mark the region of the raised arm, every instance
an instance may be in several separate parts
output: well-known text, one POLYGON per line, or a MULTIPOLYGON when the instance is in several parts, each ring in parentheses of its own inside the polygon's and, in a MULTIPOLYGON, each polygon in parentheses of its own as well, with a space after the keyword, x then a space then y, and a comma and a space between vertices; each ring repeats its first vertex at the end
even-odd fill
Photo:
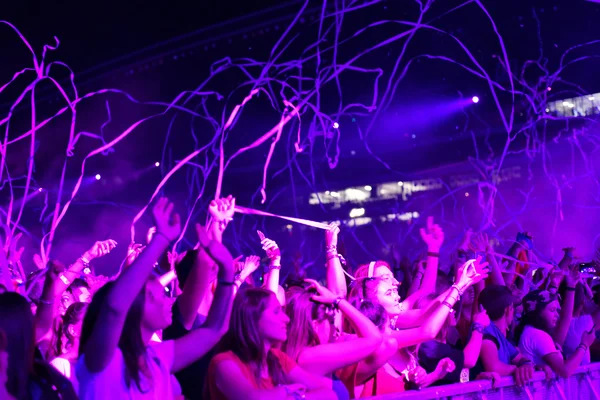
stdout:
MULTIPOLYGON (((280 271, 281 267, 281 252, 276 242, 267 238, 260 231, 259 235, 262 247, 265 251, 269 260, 269 264, 264 273, 264 277, 265 287, 269 290, 278 295, 280 271)), ((281 299, 277 298, 281 301, 281 299)))
MULTIPOLYGON (((241 269, 235 276, 235 282, 236 284, 234 289, 236 293, 244 282, 259 268, 260 264, 260 257, 253 255, 247 257, 244 261, 237 265, 241 265, 241 269)), ((235 266, 235 259, 234 264, 235 266)))
POLYGON ((491 284, 506 286, 502 271, 495 257, 487 234, 483 233, 477 233, 472 236, 470 248, 473 251, 480 254, 485 254, 487 262, 488 262, 491 268, 488 282, 491 284))
POLYGON ((86 343, 84 349, 85 363, 90 372, 97 373, 103 371, 109 363, 117 348, 127 314, 133 302, 144 286, 157 260, 164 252, 170 243, 179 236, 181 229, 179 215, 173 212, 174 206, 165 198, 160 198, 152 209, 157 228, 157 234, 129 268, 125 269, 115 281, 106 298, 92 332, 91 336, 86 343))
POLYGON ((212 304, 205 323, 201 328, 194 330, 182 338, 175 340, 174 362, 172 372, 177 372, 199 359, 214 347, 228 329, 231 311, 234 287, 234 264, 231 255, 224 245, 215 240, 209 240, 207 233, 201 227, 198 231, 200 246, 212 259, 218 266, 217 286, 212 304))
POLYGON ((84 269, 89 266, 90 262, 95 259, 108 254, 116 247, 117 242, 113 240, 107 240, 95 242, 93 246, 80 257, 61 275, 59 280, 55 283, 55 289, 54 293, 55 297, 60 297, 72 282, 74 279, 78 278, 84 269))
POLYGON ((565 361, 561 353, 557 351, 549 354, 547 354, 542 357, 545 363, 549 365, 556 374, 563 378, 567 378, 574 373, 581 363, 583 357, 595 339, 595 328, 592 328, 592 330, 588 332, 584 332, 582 335, 581 344, 577 347, 575 352, 565 361))
POLYGON ((210 238, 221 243, 223 234, 226 228, 233 218, 235 206, 235 199, 230 194, 228 197, 211 201, 209 208, 209 212, 211 216, 211 220, 207 229, 208 234, 210 238))
POLYGON ((316 291, 318 295, 313 296, 312 300, 320 303, 329 305, 339 309, 350 322, 357 334, 357 338, 350 340, 339 340, 333 343, 323 344, 303 349, 298 359, 299 365, 317 375, 324 376, 344 367, 354 364, 364 359, 372 353, 381 345, 382 337, 378 328, 364 315, 343 298, 337 296, 314 280, 306 279, 316 291))
POLYGON ((466 263, 460 268, 456 278, 456 282, 449 290, 448 294, 442 303, 436 306, 422 325, 416 328, 394 331, 390 334, 398 341, 398 348, 408 347, 425 341, 434 339, 443 325, 451 309, 468 287, 473 284, 487 278, 487 263, 480 264, 480 257, 476 260, 471 260, 466 263))
POLYGON ((473 324, 471 332, 471 336, 463 351, 464 355, 464 368, 473 368, 476 364, 480 354, 483 336, 483 330, 490 324, 490 320, 484 308, 480 306, 479 312, 473 315, 473 324))
POLYGON ((54 296, 55 288, 59 281, 59 277, 65 270, 64 265, 57 261, 53 260, 48 263, 48 265, 45 280, 37 311, 34 318, 35 324, 35 333, 36 343, 40 342, 49 330, 51 329, 54 318, 55 302, 56 297, 54 296))
POLYGON ((426 229, 421 228, 420 233, 423 240, 427 246, 427 261, 421 284, 420 291, 425 295, 432 293, 435 291, 440 252, 441 247, 444 241, 444 233, 440 225, 434 224, 433 217, 428 217, 427 222, 426 229))
POLYGON ((576 286, 580 279, 580 274, 576 266, 573 266, 568 272, 566 276, 566 288, 565 297, 562 306, 559 320, 552 336, 556 343, 562 346, 567 336, 570 325, 573 316, 575 289, 576 291, 576 286))
POLYGON ((337 249, 338 241, 338 237, 340 230, 338 226, 334 224, 330 224, 329 229, 325 231, 326 257, 326 276, 327 288, 336 296, 345 298, 347 295, 347 286, 342 264, 337 249))
MULTIPOLYGON (((211 288, 211 284, 217 276, 218 268, 212 258, 211 258, 202 247, 194 251, 195 255, 193 265, 184 286, 182 294, 177 299, 177 306, 182 318, 182 323, 185 328, 190 330, 198 314, 198 309, 203 299, 208 295, 211 288)), ((195 227, 198 237, 206 232, 198 223, 195 227)))

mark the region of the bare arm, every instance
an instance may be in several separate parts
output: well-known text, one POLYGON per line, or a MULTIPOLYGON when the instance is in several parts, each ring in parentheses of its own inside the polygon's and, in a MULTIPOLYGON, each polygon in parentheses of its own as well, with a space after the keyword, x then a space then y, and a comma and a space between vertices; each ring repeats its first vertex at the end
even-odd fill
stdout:
POLYGON ((219 266, 218 279, 219 281, 212 304, 205 323, 203 327, 195 330, 174 342, 174 363, 172 373, 177 372, 199 359, 212 349, 226 332, 229 326, 234 287, 233 282, 234 277, 233 270, 234 270, 232 257, 226 248, 220 243, 216 241, 208 242, 207 234, 199 233, 201 246, 219 266))
POLYGON ((561 353, 557 351, 553 353, 548 354, 542 357, 543 359, 551 368, 557 375, 563 378, 567 378, 574 373, 579 366, 586 352, 581 348, 577 348, 574 354, 568 359, 564 360, 561 353))
POLYGON ((563 302, 558 323, 553 333, 553 338, 555 342, 562 346, 566 338, 569 329, 573 314, 574 303, 575 287, 579 279, 579 271, 575 268, 573 268, 566 277, 566 283, 567 289, 565 293, 565 298, 563 302))
POLYGON ((145 284, 157 259, 162 255, 172 240, 178 237, 181 228, 178 214, 173 214, 173 205, 164 198, 160 198, 152 210, 158 227, 158 232, 144 250, 136 259, 130 267, 124 270, 113 284, 101 309, 91 335, 84 347, 85 364, 90 372, 97 373, 103 371, 109 364, 117 348, 127 314, 133 302, 140 292, 145 284))
MULTIPOLYGON (((212 282, 217 274, 216 265, 212 259, 207 254, 204 249, 200 248, 195 258, 194 264, 186 281, 182 293, 177 299, 177 306, 182 318, 183 325, 187 330, 191 329, 198 314, 198 309, 203 299, 209 294, 212 282)), ((196 227, 197 230, 202 228, 196 227)))
POLYGON ((340 230, 336 225, 331 224, 326 232, 326 274, 327 286, 329 290, 339 297, 345 298, 347 295, 347 288, 346 281, 342 265, 337 251, 338 237, 340 230))
POLYGON ((496 345, 493 341, 489 340, 483 340, 481 346, 481 350, 480 355, 485 372, 493 372, 497 373, 501 376, 508 376, 513 374, 517 367, 513 365, 504 364, 503 362, 499 360, 498 353, 498 349, 496 345))
POLYGON ((353 340, 339 341, 334 343, 324 344, 306 348, 302 352, 298 360, 298 364, 307 370, 318 375, 327 375, 339 369, 356 363, 370 355, 380 346, 382 338, 378 328, 365 316, 344 299, 339 302, 339 308, 342 312, 350 321, 359 337, 353 340))
POLYGON ((54 297, 60 297, 65 290, 66 290, 73 280, 80 276, 86 265, 96 258, 101 257, 109 253, 116 247, 117 243, 113 240, 108 240, 104 241, 98 241, 69 267, 67 271, 65 271, 55 284, 54 291, 54 297))
POLYGON ((59 280, 58 278, 64 270, 64 266, 60 263, 56 261, 50 261, 48 264, 48 273, 47 271, 39 306, 34 317, 36 343, 39 343, 48 332, 51 329, 54 318, 54 313, 55 307, 54 302, 55 298, 54 294, 56 285, 59 280))
POLYGON ((464 356, 464 368, 473 368, 476 364, 480 353, 482 342, 483 337, 482 333, 476 331, 472 331, 470 340, 463 350, 464 356))
POLYGON ((288 380, 296 384, 304 385, 307 388, 306 399, 313 400, 336 400, 337 396, 331 387, 331 381, 322 377, 316 375, 307 371, 299 366, 294 368, 293 368, 287 376, 288 380))

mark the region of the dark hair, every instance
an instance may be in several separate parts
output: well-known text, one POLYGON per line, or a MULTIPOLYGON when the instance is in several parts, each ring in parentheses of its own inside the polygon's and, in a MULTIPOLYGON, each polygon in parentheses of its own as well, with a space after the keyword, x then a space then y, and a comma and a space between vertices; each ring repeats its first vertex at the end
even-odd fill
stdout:
POLYGON ((27 398, 29 377, 33 370, 33 363, 35 343, 34 321, 30 306, 26 299, 16 292, 7 292, 0 295, 0 330, 5 332, 7 345, 6 350, 8 354, 9 362, 7 373, 7 379, 6 387, 9 393, 18 399, 27 398))
POLYGON ((54 340, 52 345, 52 349, 56 357, 60 356, 72 346, 75 338, 71 334, 68 329, 68 326, 75 325, 84 318, 88 304, 81 302, 75 302, 69 306, 65 313, 62 317, 58 317, 59 322, 55 328, 54 335, 53 334, 54 340))
POLYGON ((543 331, 548 332, 549 330, 548 324, 541 314, 549 304, 558 299, 556 295, 550 294, 546 291, 536 290, 538 291, 529 292, 523 299, 523 313, 515 330, 515 341, 518 342, 526 326, 528 325, 543 331), (539 292, 546 293, 548 297, 546 299, 550 301, 543 301, 538 294, 539 292), (534 302, 535 306, 532 308, 527 303, 531 303, 534 302))
MULTIPOLYGON (((127 314, 118 345, 123 355, 125 366, 125 380, 127 387, 131 387, 132 381, 136 384, 141 393, 143 391, 141 383, 143 371, 140 365, 140 360, 146 352, 146 346, 142 338, 141 325, 145 298, 146 284, 138 294, 127 314)), ((88 307, 83 323, 80 341, 79 354, 84 354, 85 345, 91 336, 103 305, 109 292, 114 285, 114 282, 109 282, 97 291, 88 307)))
POLYGON ((373 301, 358 298, 350 299, 350 303, 358 310, 370 320, 374 325, 378 327, 381 332, 384 328, 387 321, 387 314, 384 308, 380 304, 372 302, 373 301))
POLYGON ((185 255, 180 262, 175 264, 175 269, 177 276, 179 288, 183 290, 185 284, 193 266, 195 261, 198 254, 198 250, 193 249, 187 251, 185 255))
POLYGON ((72 294, 75 289, 81 288, 85 288, 89 290, 91 290, 91 289, 88 283, 84 280, 80 278, 75 278, 71 283, 67 289, 68 292, 72 294))
POLYGON ((275 386, 286 383, 285 375, 278 359, 272 352, 265 352, 264 340, 260 337, 258 326, 261 315, 267 307, 270 299, 276 294, 266 289, 258 288, 248 288, 237 293, 233 305, 229 330, 223 340, 224 350, 230 350, 246 365, 253 371, 255 382, 258 386, 261 381, 261 368, 263 364, 267 364, 269 374, 275 386))
POLYGON ((5 285, 0 283, 0 294, 6 292, 7 290, 6 286, 5 285))

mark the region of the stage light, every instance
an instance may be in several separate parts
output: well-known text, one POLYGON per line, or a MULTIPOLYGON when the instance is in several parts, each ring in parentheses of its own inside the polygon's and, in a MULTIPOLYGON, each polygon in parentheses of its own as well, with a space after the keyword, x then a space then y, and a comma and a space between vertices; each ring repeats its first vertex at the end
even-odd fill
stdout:
POLYGON ((372 189, 372 187, 368 185, 364 186, 364 189, 367 191, 371 191, 372 189))
POLYGON ((157 163, 156 161, 154 165, 157 167, 161 166, 160 165, 160 162, 157 161, 157 163))
POLYGON ((477 103, 479 102, 479 97, 477 96, 473 96, 472 98, 472 102, 476 104, 477 103))
POLYGON ((336 129, 338 129, 339 128, 339 124, 336 122, 333 123, 333 128, 336 129))
POLYGON ((349 213, 350 218, 356 218, 364 216, 365 212, 365 209, 363 208, 353 208, 355 209, 351 209, 350 214, 349 213))
POLYGON ((563 101, 562 104, 563 106, 568 107, 569 106, 569 102, 565 101, 563 101))
POLYGON ((546 112, 550 112, 550 109, 548 108, 545 109, 546 112))
POLYGON ((590 96, 587 98, 591 101, 593 101, 595 99, 594 96, 590 96))
POLYGON ((96 174, 95 177, 95 179, 99 181, 101 179, 101 175, 100 174, 96 174))
POLYGON ((465 197, 469 197, 469 192, 465 192, 465 197))
POLYGON ((38 188, 38 192, 42 192, 43 190, 43 188, 38 188))
POLYGON ((552 89, 553 88, 549 87, 548 86, 547 91, 551 91, 552 89))

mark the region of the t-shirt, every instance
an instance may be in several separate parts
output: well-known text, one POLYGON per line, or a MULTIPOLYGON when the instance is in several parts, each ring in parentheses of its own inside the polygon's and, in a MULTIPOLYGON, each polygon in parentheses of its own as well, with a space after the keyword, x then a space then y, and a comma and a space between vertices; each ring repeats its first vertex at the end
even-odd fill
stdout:
MULTIPOLYGON (((190 400, 201 400, 210 361, 214 353, 210 351, 200 359, 177 373, 175 375, 181 387, 183 395, 190 400)), ((182 322, 183 319, 178 307, 178 302, 176 301, 173 306, 173 321, 171 325, 163 331, 163 340, 169 340, 178 339, 191 332, 185 328, 182 322)), ((206 319, 205 316, 198 314, 193 324, 192 329, 197 329, 203 325, 206 319)))
POLYGON ((560 352, 551 336, 547 333, 531 326, 527 325, 524 329, 519 341, 519 348, 522 355, 532 361, 537 365, 543 366, 546 365, 542 357, 550 353, 560 352))
MULTIPOLYGON (((500 330, 492 321, 490 325, 485 328, 483 332, 483 340, 488 340, 494 343, 498 351, 498 360, 505 364, 510 365, 515 357, 519 355, 519 350, 514 345, 500 330)), ((480 356, 475 367, 470 372, 471 379, 475 379, 479 373, 484 372, 484 367, 480 356)))
MULTIPOLYGON (((255 381, 254 374, 249 366, 245 364, 231 350, 217 355, 211 361, 209 366, 207 379, 208 393, 207 399, 216 400, 228 400, 222 392, 218 389, 216 382, 216 368, 218 364, 227 361, 233 361, 238 367, 251 386, 257 389, 273 389, 275 386, 271 378, 262 378, 258 385, 255 381)), ((297 366, 296 362, 286 354, 280 350, 274 348, 269 351, 277 357, 283 371, 287 375, 297 366)))
POLYGON ((489 340, 493 342, 498 349, 498 359, 505 364, 511 364, 512 361, 519 353, 518 349, 513 345, 493 322, 491 322, 490 325, 485 328, 483 332, 483 340, 489 340))
POLYGON ((139 390, 137 384, 133 382, 127 387, 125 376, 126 368, 122 351, 117 348, 110 362, 104 370, 98 373, 93 373, 88 370, 85 361, 85 356, 81 356, 77 362, 75 367, 80 389, 79 395, 81 400, 99 399, 104 400, 129 399, 133 400, 142 399, 155 399, 165 400, 172 399, 180 394, 174 391, 171 372, 173 364, 174 352, 174 341, 165 341, 165 342, 147 347, 146 358, 151 378, 145 378, 142 373, 141 387, 143 391, 139 390))
POLYGON ((65 358, 61 357, 57 357, 49 363, 64 376, 69 379, 76 393, 79 393, 79 384, 73 367, 74 363, 65 358))
MULTIPOLYGON (((591 315, 582 315, 572 319, 563 347, 563 355, 567 359, 573 355, 581 342, 582 334, 587 331, 590 331, 595 324, 591 315)), ((590 363, 590 353, 588 348, 581 362, 581 365, 586 365, 590 363)))
POLYGON ((436 368, 439 362, 440 361, 445 358, 450 358, 454 363, 456 367, 453 372, 447 373, 443 379, 436 381, 433 386, 457 383, 461 382, 461 373, 464 367, 464 355, 463 351, 457 349, 447 344, 439 342, 435 340, 431 340, 420 344, 418 352, 418 359, 420 366, 424 368, 428 373, 432 373, 436 368))

